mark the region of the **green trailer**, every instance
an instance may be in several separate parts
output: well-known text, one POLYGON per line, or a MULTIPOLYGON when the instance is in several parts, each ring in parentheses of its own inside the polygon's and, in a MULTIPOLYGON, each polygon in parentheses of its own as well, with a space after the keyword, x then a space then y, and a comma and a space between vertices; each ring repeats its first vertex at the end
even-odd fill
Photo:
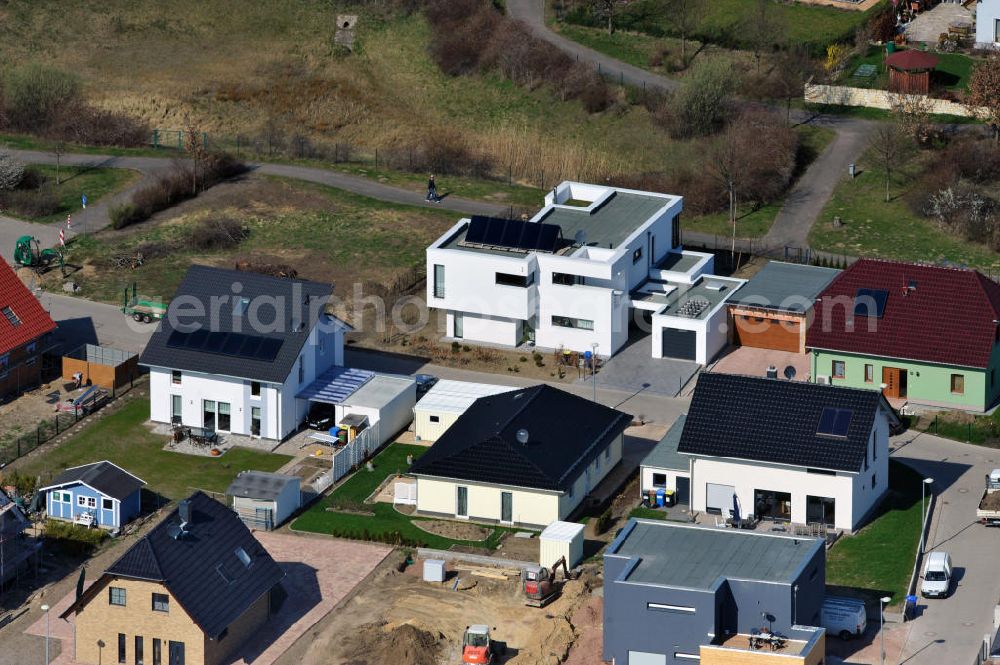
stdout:
POLYGON ((137 322, 150 323, 161 319, 166 315, 167 304, 159 300, 137 294, 137 287, 135 282, 131 286, 124 289, 122 312, 137 322))

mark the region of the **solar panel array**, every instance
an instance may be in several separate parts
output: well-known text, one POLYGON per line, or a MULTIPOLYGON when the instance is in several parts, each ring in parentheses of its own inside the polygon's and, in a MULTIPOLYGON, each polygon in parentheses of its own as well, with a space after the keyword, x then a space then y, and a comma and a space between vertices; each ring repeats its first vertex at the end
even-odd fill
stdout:
POLYGON ((166 343, 168 348, 196 351, 269 362, 274 360, 282 346, 282 340, 233 332, 222 332, 201 329, 191 332, 172 331, 166 343))
POLYGON ((561 242, 561 229, 558 225, 482 216, 472 216, 464 241, 465 244, 501 248, 524 251, 537 251, 553 253, 558 249, 561 242))
POLYGON ((887 300, 889 294, 887 290, 870 289, 862 288, 857 290, 855 299, 854 316, 874 316, 882 319, 884 312, 887 300))
POLYGON ((853 411, 849 409, 827 407, 822 410, 819 424, 817 428, 817 434, 830 436, 843 437, 847 437, 851 419, 853 415, 853 411))

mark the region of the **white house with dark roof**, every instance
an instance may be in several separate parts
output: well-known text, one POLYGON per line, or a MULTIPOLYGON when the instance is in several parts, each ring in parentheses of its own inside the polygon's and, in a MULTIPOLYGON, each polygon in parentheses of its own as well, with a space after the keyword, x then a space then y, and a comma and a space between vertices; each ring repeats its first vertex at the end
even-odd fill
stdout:
POLYGON ((689 459, 691 510, 729 516, 749 517, 802 524, 819 523, 852 532, 865 521, 888 490, 888 431, 898 420, 884 396, 879 392, 776 379, 711 373, 700 374, 677 446, 677 452, 689 459))
POLYGON ((330 285, 196 265, 189 268, 161 324, 140 356, 140 363, 150 368, 151 419, 155 422, 174 423, 216 431, 279 440, 296 430, 308 412, 309 401, 298 394, 332 366, 343 364, 344 334, 350 327, 324 311, 333 289, 330 285))
POLYGON ((461 220, 427 248, 427 305, 447 311, 445 337, 514 347, 531 340, 540 348, 590 352, 596 343, 598 356, 611 356, 627 343, 631 317, 644 316, 654 329, 651 355, 706 362, 726 344, 726 334, 717 330, 725 320, 724 302, 744 281, 712 276, 713 255, 683 250, 680 239, 681 196, 564 181, 547 194, 544 208, 528 221, 477 217, 461 220))

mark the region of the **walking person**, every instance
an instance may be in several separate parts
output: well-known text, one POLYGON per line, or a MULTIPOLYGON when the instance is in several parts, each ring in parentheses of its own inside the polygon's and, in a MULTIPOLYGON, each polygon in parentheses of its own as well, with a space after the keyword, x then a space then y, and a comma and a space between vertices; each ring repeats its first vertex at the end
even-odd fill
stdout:
POLYGON ((440 203, 441 199, 437 194, 435 176, 431 174, 428 181, 427 188, 427 192, 426 201, 429 202, 440 203))

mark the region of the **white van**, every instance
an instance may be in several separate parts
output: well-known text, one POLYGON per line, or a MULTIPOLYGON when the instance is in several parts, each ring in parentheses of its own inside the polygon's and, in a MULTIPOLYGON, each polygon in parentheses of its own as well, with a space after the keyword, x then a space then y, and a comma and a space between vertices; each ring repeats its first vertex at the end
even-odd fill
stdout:
POLYGON ((846 597, 826 596, 821 607, 821 625, 829 635, 836 635, 845 640, 863 635, 867 627, 867 618, 865 606, 863 601, 846 597))
POLYGON ((926 598, 934 597, 941 598, 948 596, 950 589, 952 573, 952 567, 949 554, 945 552, 933 552, 927 555, 922 576, 921 589, 921 594, 926 598))

